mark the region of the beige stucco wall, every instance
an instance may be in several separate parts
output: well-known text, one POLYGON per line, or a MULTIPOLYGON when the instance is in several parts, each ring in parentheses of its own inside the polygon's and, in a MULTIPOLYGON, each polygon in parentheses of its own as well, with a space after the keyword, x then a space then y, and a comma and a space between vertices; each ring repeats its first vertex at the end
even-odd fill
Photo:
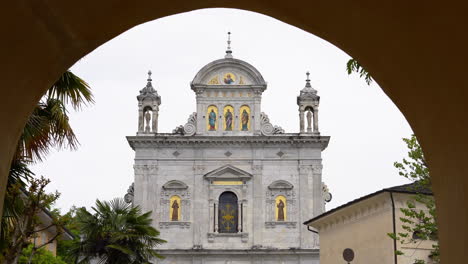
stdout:
MULTIPOLYGON (((329 264, 344 263, 342 254, 344 249, 350 248, 355 252, 355 257, 352 263, 368 263, 391 264, 395 263, 394 254, 394 245, 393 241, 387 234, 393 232, 393 221, 391 197, 389 192, 384 192, 341 209, 310 224, 319 231, 320 239, 320 264, 329 264)), ((419 241, 421 242, 406 244, 396 243, 397 248, 406 254, 402 256, 398 256, 398 264, 413 264, 415 259, 421 259, 429 261, 428 256, 432 247, 432 241, 419 241)), ((397 193, 393 193, 395 205, 396 232, 405 232, 402 227, 402 222, 398 219, 404 215, 399 209, 406 206, 406 201, 412 197, 412 195, 397 193)), ((421 204, 416 204, 416 208, 424 208, 421 204)))
MULTIPOLYGON (((40 246, 45 243, 51 238, 55 235, 51 230, 48 229, 37 233, 35 238, 33 238, 31 242, 34 243, 35 243, 36 246, 40 246)), ((57 243, 55 239, 53 242, 45 246, 44 249, 50 251, 55 257, 56 255, 57 243)))
POLYGON ((386 234, 392 232, 392 213, 390 200, 387 194, 383 193, 370 199, 354 204, 318 221, 312 226, 318 229, 320 237, 320 264, 329 264, 344 263, 342 254, 344 249, 350 248, 354 251, 355 255, 353 263, 370 263, 389 264, 393 263, 393 242, 386 234))

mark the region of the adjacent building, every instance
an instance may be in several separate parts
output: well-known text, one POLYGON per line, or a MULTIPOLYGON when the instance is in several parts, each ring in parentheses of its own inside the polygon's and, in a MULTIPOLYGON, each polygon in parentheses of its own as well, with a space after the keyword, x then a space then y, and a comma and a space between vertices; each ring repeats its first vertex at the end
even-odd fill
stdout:
MULTIPOLYGON (((355 200, 319 215, 303 223, 319 232, 320 238, 320 264, 326 264, 347 263, 344 258, 351 257, 350 263, 408 264, 413 264, 418 259, 431 263, 431 255, 432 245, 436 242, 429 240, 421 240, 417 238, 417 234, 408 234, 416 239, 414 243, 407 243, 403 244, 390 238, 387 234, 407 233, 402 227, 403 223, 399 218, 404 216, 400 209, 408 208, 407 201, 414 200, 416 193, 432 196, 432 191, 418 187, 413 184, 408 184, 381 190, 355 200), (403 256, 395 254, 396 250, 403 252, 403 256)), ((428 210, 423 204, 415 202, 416 210, 428 210)))

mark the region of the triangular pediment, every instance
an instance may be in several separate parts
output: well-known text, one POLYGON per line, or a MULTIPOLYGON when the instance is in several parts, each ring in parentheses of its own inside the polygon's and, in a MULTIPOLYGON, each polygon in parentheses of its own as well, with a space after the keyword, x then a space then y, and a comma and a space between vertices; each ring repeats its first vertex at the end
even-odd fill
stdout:
POLYGON ((215 180, 248 180, 252 178, 252 174, 231 165, 226 165, 205 174, 204 176, 206 179, 215 180))
POLYGON ((288 190, 293 189, 293 185, 290 183, 284 180, 277 180, 269 185, 268 188, 271 190, 288 190))

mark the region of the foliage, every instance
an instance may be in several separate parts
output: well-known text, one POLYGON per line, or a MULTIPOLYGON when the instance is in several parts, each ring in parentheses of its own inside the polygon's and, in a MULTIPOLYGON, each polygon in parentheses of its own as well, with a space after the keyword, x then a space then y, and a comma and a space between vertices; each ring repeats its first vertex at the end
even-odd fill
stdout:
POLYGON ((30 178, 27 190, 25 190, 21 184, 16 183, 9 187, 7 192, 8 198, 12 203, 12 207, 15 208, 16 215, 8 216, 4 215, 3 220, 11 223, 9 227, 2 231, 6 239, 2 242, 3 246, 0 253, 0 259, 5 263, 17 263, 18 258, 23 249, 42 232, 49 229, 54 229, 54 235, 41 243, 37 244, 32 247, 32 255, 36 251, 52 243, 61 235, 65 232, 64 227, 66 223, 62 218, 53 214, 49 215, 51 222, 47 223, 42 222, 39 215, 44 212, 44 208, 49 208, 59 197, 60 193, 47 194, 45 190, 46 186, 51 182, 43 177, 42 177, 38 179, 30 178))
POLYGON ((67 222, 67 226, 68 231, 74 235, 74 240, 65 240, 59 239, 57 242, 57 256, 60 256, 63 260, 65 262, 69 264, 74 264, 74 258, 69 255, 69 253, 75 243, 79 242, 80 238, 80 230, 78 221, 77 217, 77 213, 80 209, 75 206, 72 206, 69 211, 62 216, 67 222))
POLYGON ((28 165, 33 162, 41 161, 51 148, 65 148, 76 149, 78 142, 69 122, 67 104, 76 110, 89 103, 93 103, 93 97, 87 83, 68 70, 59 78, 38 103, 27 121, 19 140, 15 154, 11 164, 1 221, 0 240, 0 259, 9 254, 16 254, 16 259, 26 244, 22 242, 29 235, 31 229, 38 222, 30 214, 35 211, 50 207, 52 195, 42 194, 36 197, 35 190, 28 192, 34 196, 27 196, 23 191, 28 187, 39 186, 43 184, 47 185, 46 180, 42 178, 38 180, 33 179, 34 173, 29 170, 28 165), (20 225, 25 223, 29 221, 26 227, 20 225), (14 244, 14 249, 10 248, 14 244))
POLYGON ((68 111, 66 106, 68 102, 75 110, 79 110, 81 106, 89 103, 93 103, 93 97, 89 88, 89 85, 80 78, 67 70, 48 91, 44 97, 40 100, 30 116, 24 128, 17 147, 15 159, 20 159, 28 161, 41 161, 51 148, 65 148, 76 149, 78 142, 76 137, 69 123, 68 111))
POLYGON ((362 67, 358 61, 352 58, 347 62, 346 67, 348 75, 352 74, 354 72, 358 73, 361 78, 364 77, 365 80, 368 85, 369 85, 372 83, 373 79, 369 72, 363 67, 362 67))
POLYGON ((102 202, 97 199, 95 207, 92 207, 94 213, 88 212, 84 207, 78 210, 77 217, 81 232, 82 239, 76 242, 70 252, 78 263, 88 263, 93 259, 99 259, 101 263, 111 264, 149 263, 153 257, 162 258, 155 250, 156 246, 167 241, 158 238, 160 232, 151 226, 151 212, 142 213, 138 206, 135 207, 124 202, 123 199, 117 198, 109 202, 102 202))
POLYGON ((31 243, 29 246, 23 249, 19 258, 18 263, 21 264, 68 264, 62 260, 59 256, 54 256, 51 252, 46 250, 42 248, 38 250, 33 253, 33 246, 31 243), (31 257, 32 254, 32 259, 31 257))
MULTIPOLYGON (((408 191, 413 191, 417 193, 413 198, 406 203, 407 207, 400 209, 404 216, 400 218, 404 232, 387 234, 392 238, 403 244, 410 244, 426 240, 430 240, 434 242, 432 247, 431 254, 432 263, 440 263, 439 255, 438 234, 437 219, 435 207, 435 202, 432 196, 421 193, 422 190, 431 190, 431 184, 429 170, 421 148, 414 134, 412 137, 403 139, 409 149, 408 154, 408 159, 404 158, 402 162, 395 162, 394 165, 399 171, 399 175, 404 177, 414 182, 413 189, 408 191), (419 203, 423 205, 425 209, 418 209, 415 205, 419 203)), ((418 259, 415 263, 420 264, 424 264, 426 261, 418 259)), ((396 254, 403 255, 403 252, 397 250, 396 254)))

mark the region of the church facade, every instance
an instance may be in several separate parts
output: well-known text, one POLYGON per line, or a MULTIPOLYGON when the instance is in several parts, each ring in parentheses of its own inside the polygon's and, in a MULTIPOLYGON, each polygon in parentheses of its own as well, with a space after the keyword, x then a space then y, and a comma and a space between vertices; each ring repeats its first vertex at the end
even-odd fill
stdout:
POLYGON ((229 46, 225 57, 207 64, 196 75, 190 85, 196 96, 196 111, 190 115, 186 124, 178 127, 171 133, 158 133, 158 117, 161 98, 153 87, 150 72, 146 87, 141 90, 137 98, 139 106, 139 123, 137 135, 127 137, 129 144, 135 152, 134 186, 125 199, 141 207, 143 211, 152 211, 153 223, 167 242, 158 248, 165 259, 154 261, 158 263, 196 264, 227 263, 277 264, 298 263, 319 263, 318 235, 309 231, 303 222, 324 212, 324 190, 322 180, 322 168, 321 153, 328 145, 329 137, 319 135, 318 116, 319 97, 307 78, 306 84, 297 98, 299 109, 299 133, 286 133, 279 127, 271 124, 268 117, 261 109, 261 98, 268 85, 258 70, 244 61, 233 58, 229 46))

